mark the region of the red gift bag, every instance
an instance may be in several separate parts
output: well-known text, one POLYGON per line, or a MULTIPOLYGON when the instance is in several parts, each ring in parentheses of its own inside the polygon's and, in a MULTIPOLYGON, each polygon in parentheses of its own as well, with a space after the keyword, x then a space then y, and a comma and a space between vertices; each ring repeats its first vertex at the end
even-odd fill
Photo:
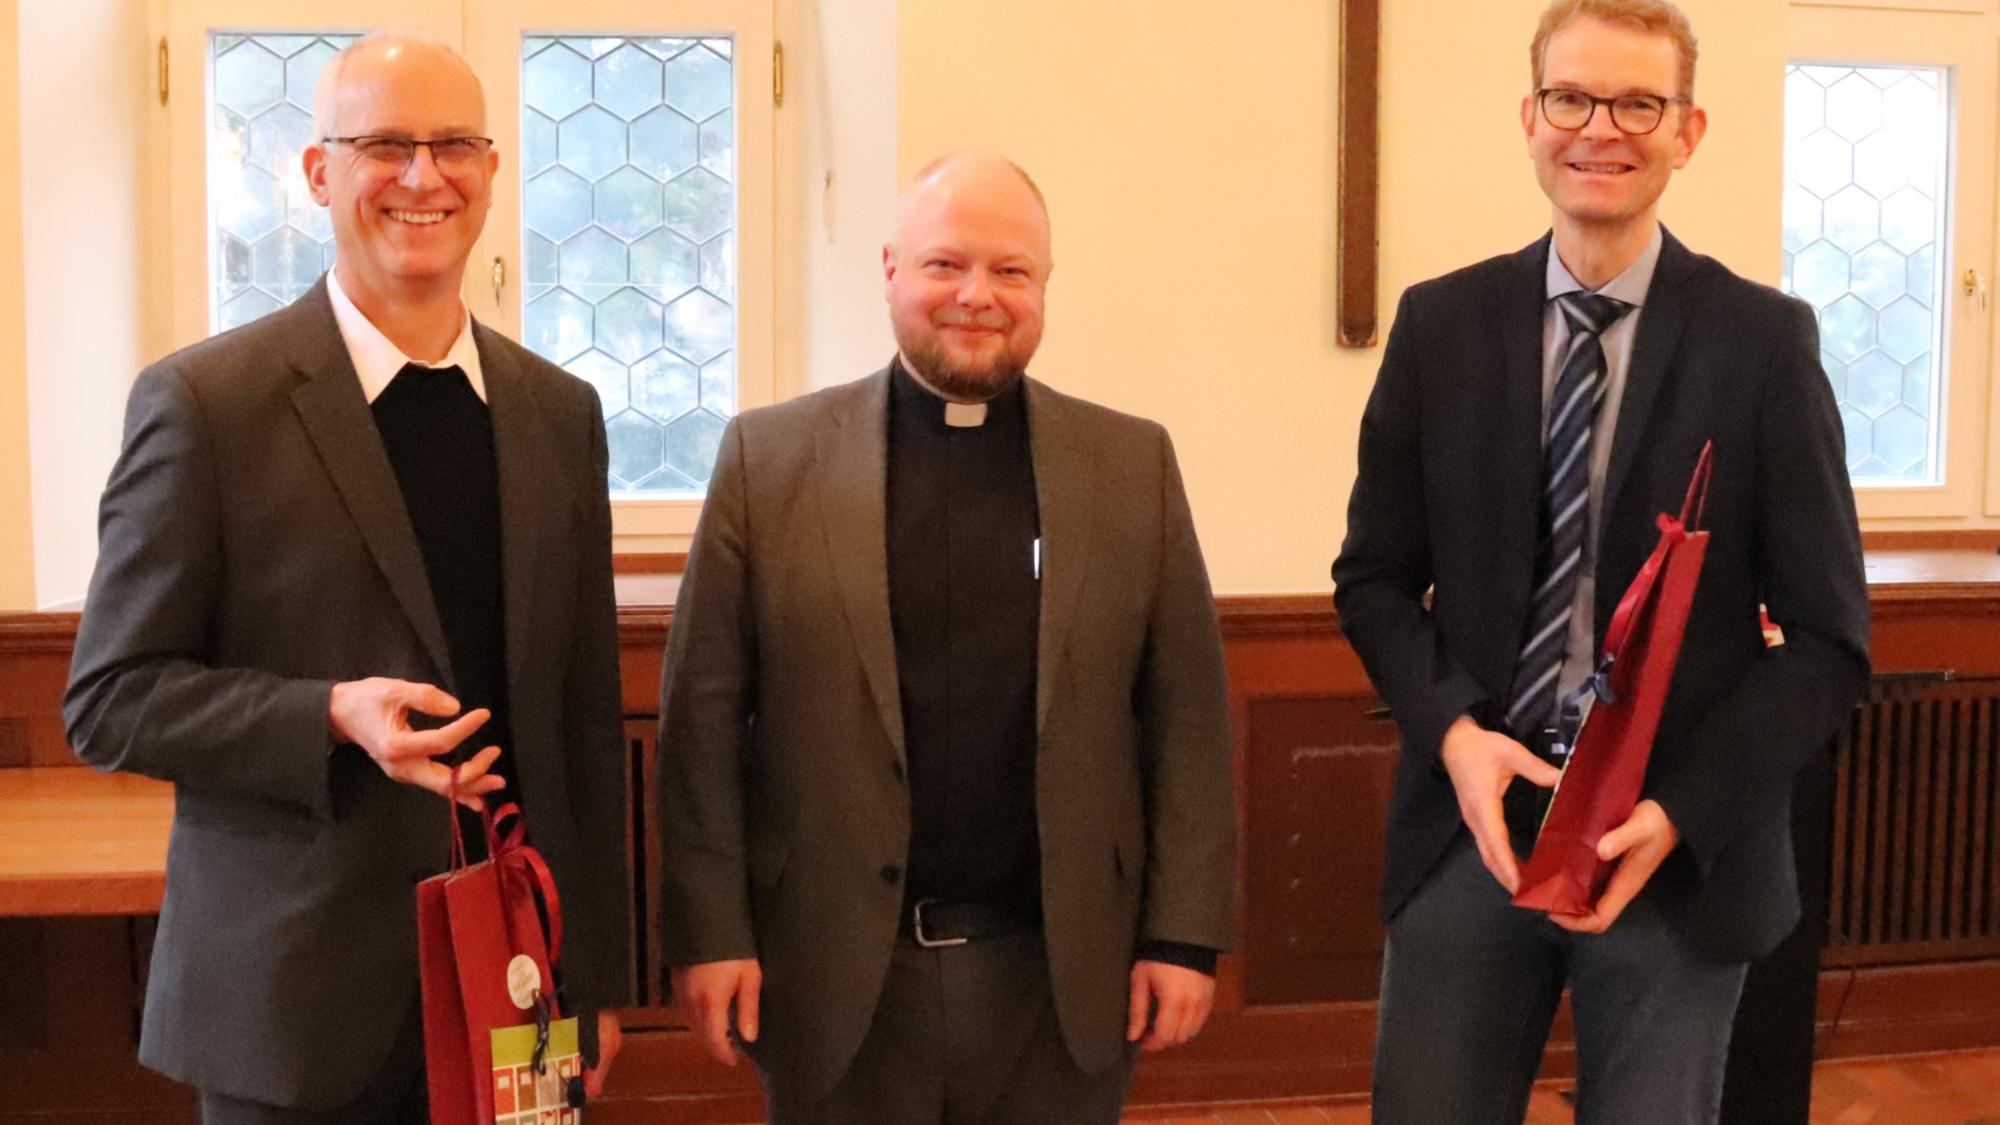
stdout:
POLYGON ((581 1070, 574 1055, 574 1020, 567 1021, 563 1046, 551 1053, 551 1027, 563 1023, 552 975, 561 944, 560 906, 555 883, 541 856, 526 844, 520 809, 511 803, 484 814, 488 859, 468 866, 454 800, 452 870, 417 884, 418 935, 428 1089, 432 1125, 489 1125, 538 1120, 537 1106, 552 1121, 579 1121, 581 1084, 567 1081, 581 1070), (495 1065, 495 1033, 511 1030, 531 1044, 532 1066, 495 1065), (496 1109, 496 1088, 506 1104, 496 1109))
POLYGON ((1567 760, 1533 851, 1522 870, 1513 904, 1557 915, 1591 914, 1614 866, 1599 859, 1595 850, 1603 834, 1627 820, 1638 801, 1708 545, 1708 532, 1700 528, 1712 465, 1712 442, 1702 448, 1679 519, 1659 515, 1660 540, 1620 601, 1607 632, 1602 660, 1589 689, 1596 697, 1567 760))

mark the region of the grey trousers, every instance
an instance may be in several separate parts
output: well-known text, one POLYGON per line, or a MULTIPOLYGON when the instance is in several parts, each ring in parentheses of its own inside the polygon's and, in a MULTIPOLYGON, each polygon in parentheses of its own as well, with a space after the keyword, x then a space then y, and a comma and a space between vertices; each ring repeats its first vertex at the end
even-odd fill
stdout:
POLYGON ((1689 951, 1645 891, 1603 935, 1572 935, 1536 912, 1518 909, 1484 867, 1468 834, 1462 836, 1391 924, 1384 964, 1374 1075, 1374 1120, 1382 1125, 1520 1125, 1565 980, 1571 984, 1579 1069, 1576 1121, 1581 1125, 1706 1125, 1717 1119, 1731 1025, 1747 965, 1704 961, 1689 951))
POLYGON ((947 949, 927 950, 899 938, 876 1015, 854 1062, 828 1098, 811 1104, 798 1101, 766 1081, 769 1125, 1113 1125, 1118 1120, 1135 1055, 1099 1074, 1083 1074, 1072 1060, 1058 1026, 1041 932, 1027 931, 947 949))
POLYGON ((346 1105, 324 1110, 274 1106, 236 1098, 208 1090, 199 1091, 198 1110, 200 1125, 428 1125, 429 1111, 420 1002, 413 1001, 396 1041, 377 1076, 355 1100, 346 1105))

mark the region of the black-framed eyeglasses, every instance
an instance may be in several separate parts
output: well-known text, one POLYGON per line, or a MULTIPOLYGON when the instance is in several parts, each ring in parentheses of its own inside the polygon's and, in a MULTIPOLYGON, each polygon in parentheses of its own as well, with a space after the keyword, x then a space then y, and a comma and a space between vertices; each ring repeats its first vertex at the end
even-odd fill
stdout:
POLYGON ((428 147, 433 163, 442 172, 449 173, 476 168, 494 144, 491 138, 476 136, 454 136, 424 140, 382 135, 321 137, 322 144, 341 144, 354 149, 360 159, 401 174, 413 161, 418 147, 428 147))
POLYGON ((1654 132, 1664 119, 1668 106, 1688 103, 1689 99, 1648 94, 1625 94, 1612 97, 1599 97, 1579 90, 1563 88, 1542 88, 1535 92, 1542 116, 1553 127, 1567 131, 1579 131, 1587 127, 1599 106, 1607 107, 1613 126, 1626 135, 1641 136, 1654 132))

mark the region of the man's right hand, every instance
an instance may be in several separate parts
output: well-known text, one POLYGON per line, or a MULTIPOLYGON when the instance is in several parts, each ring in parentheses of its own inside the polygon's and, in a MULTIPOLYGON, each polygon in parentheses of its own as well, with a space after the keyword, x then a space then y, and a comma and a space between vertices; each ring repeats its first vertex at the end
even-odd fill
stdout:
POLYGON ((1543 788, 1553 787, 1561 777, 1560 771, 1505 734, 1487 730, 1468 717, 1461 717, 1447 730, 1440 747, 1440 757, 1454 787, 1462 816, 1473 836, 1485 867, 1511 895, 1517 892, 1519 881, 1518 865, 1503 814, 1502 795, 1517 775, 1543 788))
POLYGON ((754 959, 732 959, 698 964, 672 969, 671 986, 686 1026, 703 1037, 712 1056, 725 1065, 736 1066, 739 1055, 730 1038, 731 1009, 733 1004, 737 1034, 746 1042, 754 1042, 758 1036, 758 1012, 762 977, 759 962, 754 959))
MULTIPOLYGON (((389 778, 446 796, 451 792, 452 768, 435 759, 455 749, 491 717, 483 707, 460 715, 460 703, 436 686, 378 677, 334 684, 329 705, 329 725, 335 739, 361 746, 389 778), (412 711, 440 718, 459 716, 441 728, 415 731, 407 720, 412 711)), ((458 768, 457 799, 474 811, 483 808, 484 796, 505 787, 503 778, 485 773, 501 753, 498 746, 487 746, 458 768)))

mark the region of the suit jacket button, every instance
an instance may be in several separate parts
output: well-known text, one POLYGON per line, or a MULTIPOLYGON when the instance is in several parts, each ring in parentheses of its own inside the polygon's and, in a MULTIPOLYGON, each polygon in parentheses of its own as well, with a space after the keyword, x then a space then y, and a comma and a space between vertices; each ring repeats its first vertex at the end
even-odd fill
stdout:
POLYGON ((881 868, 880 875, 884 882, 893 885, 899 881, 902 875, 902 869, 899 865, 889 864, 881 868))

